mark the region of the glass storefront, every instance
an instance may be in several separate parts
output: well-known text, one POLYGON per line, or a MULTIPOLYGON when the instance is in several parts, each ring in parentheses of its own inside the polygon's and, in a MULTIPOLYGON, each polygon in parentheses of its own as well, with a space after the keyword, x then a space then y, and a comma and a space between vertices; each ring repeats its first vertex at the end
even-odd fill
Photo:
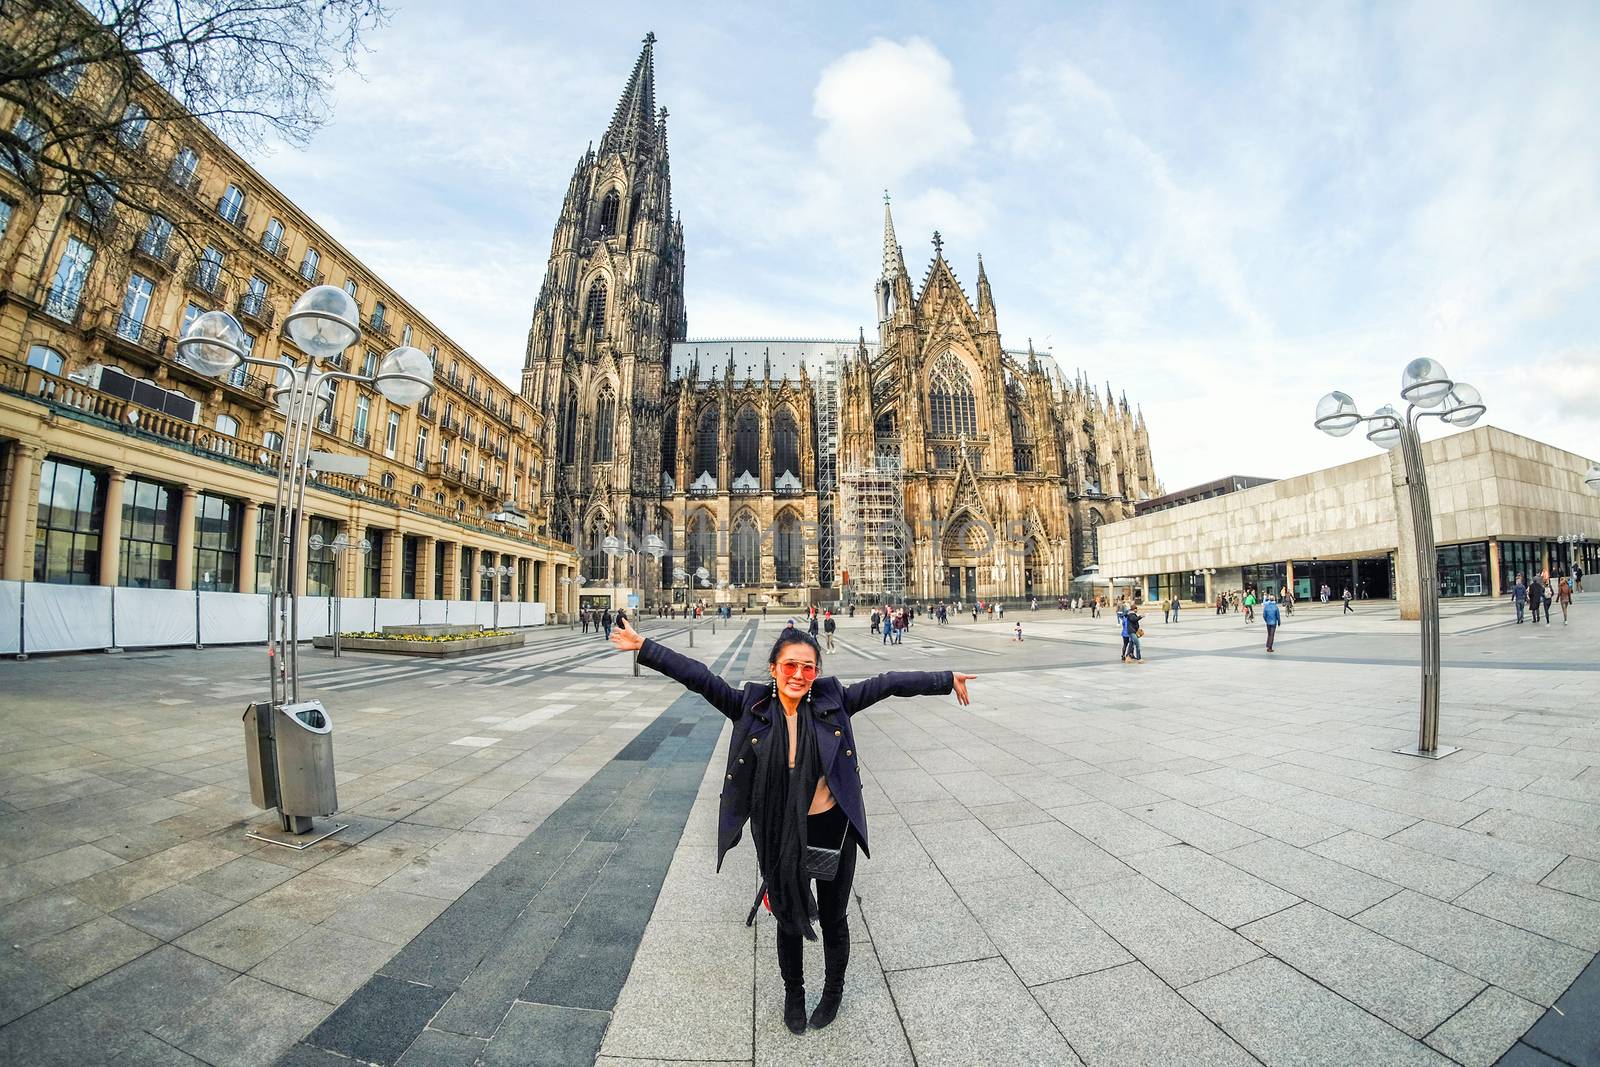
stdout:
POLYGON ((1487 542, 1474 542, 1465 544, 1441 546, 1437 548, 1437 570, 1439 594, 1441 598, 1484 596, 1490 595, 1490 586, 1487 542))
POLYGON ((1498 546, 1500 587, 1503 595, 1509 596, 1519 575, 1526 579, 1539 572, 1543 567, 1542 546, 1538 541, 1499 541, 1498 546))

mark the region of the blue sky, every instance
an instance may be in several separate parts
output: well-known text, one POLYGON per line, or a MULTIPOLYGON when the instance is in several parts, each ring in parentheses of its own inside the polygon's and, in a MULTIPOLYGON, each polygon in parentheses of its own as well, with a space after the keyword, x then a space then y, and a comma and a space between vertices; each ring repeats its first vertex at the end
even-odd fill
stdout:
POLYGON ((1400 367, 1426 354, 1483 389, 1492 423, 1592 457, 1600 451, 1600 9, 1591 4, 962 4, 662 5, 414 4, 373 37, 359 77, 338 83, 333 122, 304 149, 280 149, 255 160, 262 171, 474 356, 514 383, 557 211, 576 158, 604 129, 647 29, 657 33, 657 102, 669 108, 675 202, 685 221, 690 336, 850 336, 873 325, 872 284, 880 264, 882 189, 892 191, 898 233, 915 279, 928 265, 934 228, 968 292, 982 252, 1007 346, 1033 343, 1143 406, 1159 475, 1170 490, 1232 472, 1282 477, 1362 457, 1366 442, 1325 438, 1309 425, 1316 397, 1341 387, 1368 409, 1396 399, 1400 367))

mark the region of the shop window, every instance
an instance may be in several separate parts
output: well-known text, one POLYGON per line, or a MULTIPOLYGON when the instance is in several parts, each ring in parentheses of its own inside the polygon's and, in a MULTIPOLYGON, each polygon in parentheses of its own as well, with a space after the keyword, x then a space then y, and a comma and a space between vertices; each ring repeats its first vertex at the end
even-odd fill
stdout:
POLYGON ((34 581, 89 586, 98 582, 104 502, 103 476, 99 471, 63 460, 45 459, 41 471, 35 544, 34 581))
POLYGON ((167 485, 130 476, 126 480, 123 493, 121 552, 119 584, 132 587, 174 589, 179 523, 179 494, 167 485))
POLYGON ((198 494, 196 502, 196 554, 194 575, 196 587, 205 590, 233 592, 239 589, 238 559, 239 553, 239 503, 231 499, 207 494, 198 494))

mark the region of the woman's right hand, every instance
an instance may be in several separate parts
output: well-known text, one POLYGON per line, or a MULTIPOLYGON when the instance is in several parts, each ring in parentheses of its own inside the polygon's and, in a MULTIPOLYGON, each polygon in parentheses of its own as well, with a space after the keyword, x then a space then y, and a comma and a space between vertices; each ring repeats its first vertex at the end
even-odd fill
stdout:
POLYGON ((624 618, 613 628, 609 636, 611 643, 620 650, 627 651, 636 651, 642 647, 644 640, 642 636, 632 628, 628 620, 624 618))

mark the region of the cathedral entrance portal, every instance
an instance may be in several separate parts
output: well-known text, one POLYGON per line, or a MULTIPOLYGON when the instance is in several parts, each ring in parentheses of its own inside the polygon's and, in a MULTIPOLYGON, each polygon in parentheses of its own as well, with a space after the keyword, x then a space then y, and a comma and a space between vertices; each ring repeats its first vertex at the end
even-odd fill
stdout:
POLYGON ((979 569, 992 557, 992 539, 988 525, 964 511, 947 526, 941 544, 941 553, 944 561, 948 594, 951 599, 974 601, 979 597, 978 581, 979 569))

